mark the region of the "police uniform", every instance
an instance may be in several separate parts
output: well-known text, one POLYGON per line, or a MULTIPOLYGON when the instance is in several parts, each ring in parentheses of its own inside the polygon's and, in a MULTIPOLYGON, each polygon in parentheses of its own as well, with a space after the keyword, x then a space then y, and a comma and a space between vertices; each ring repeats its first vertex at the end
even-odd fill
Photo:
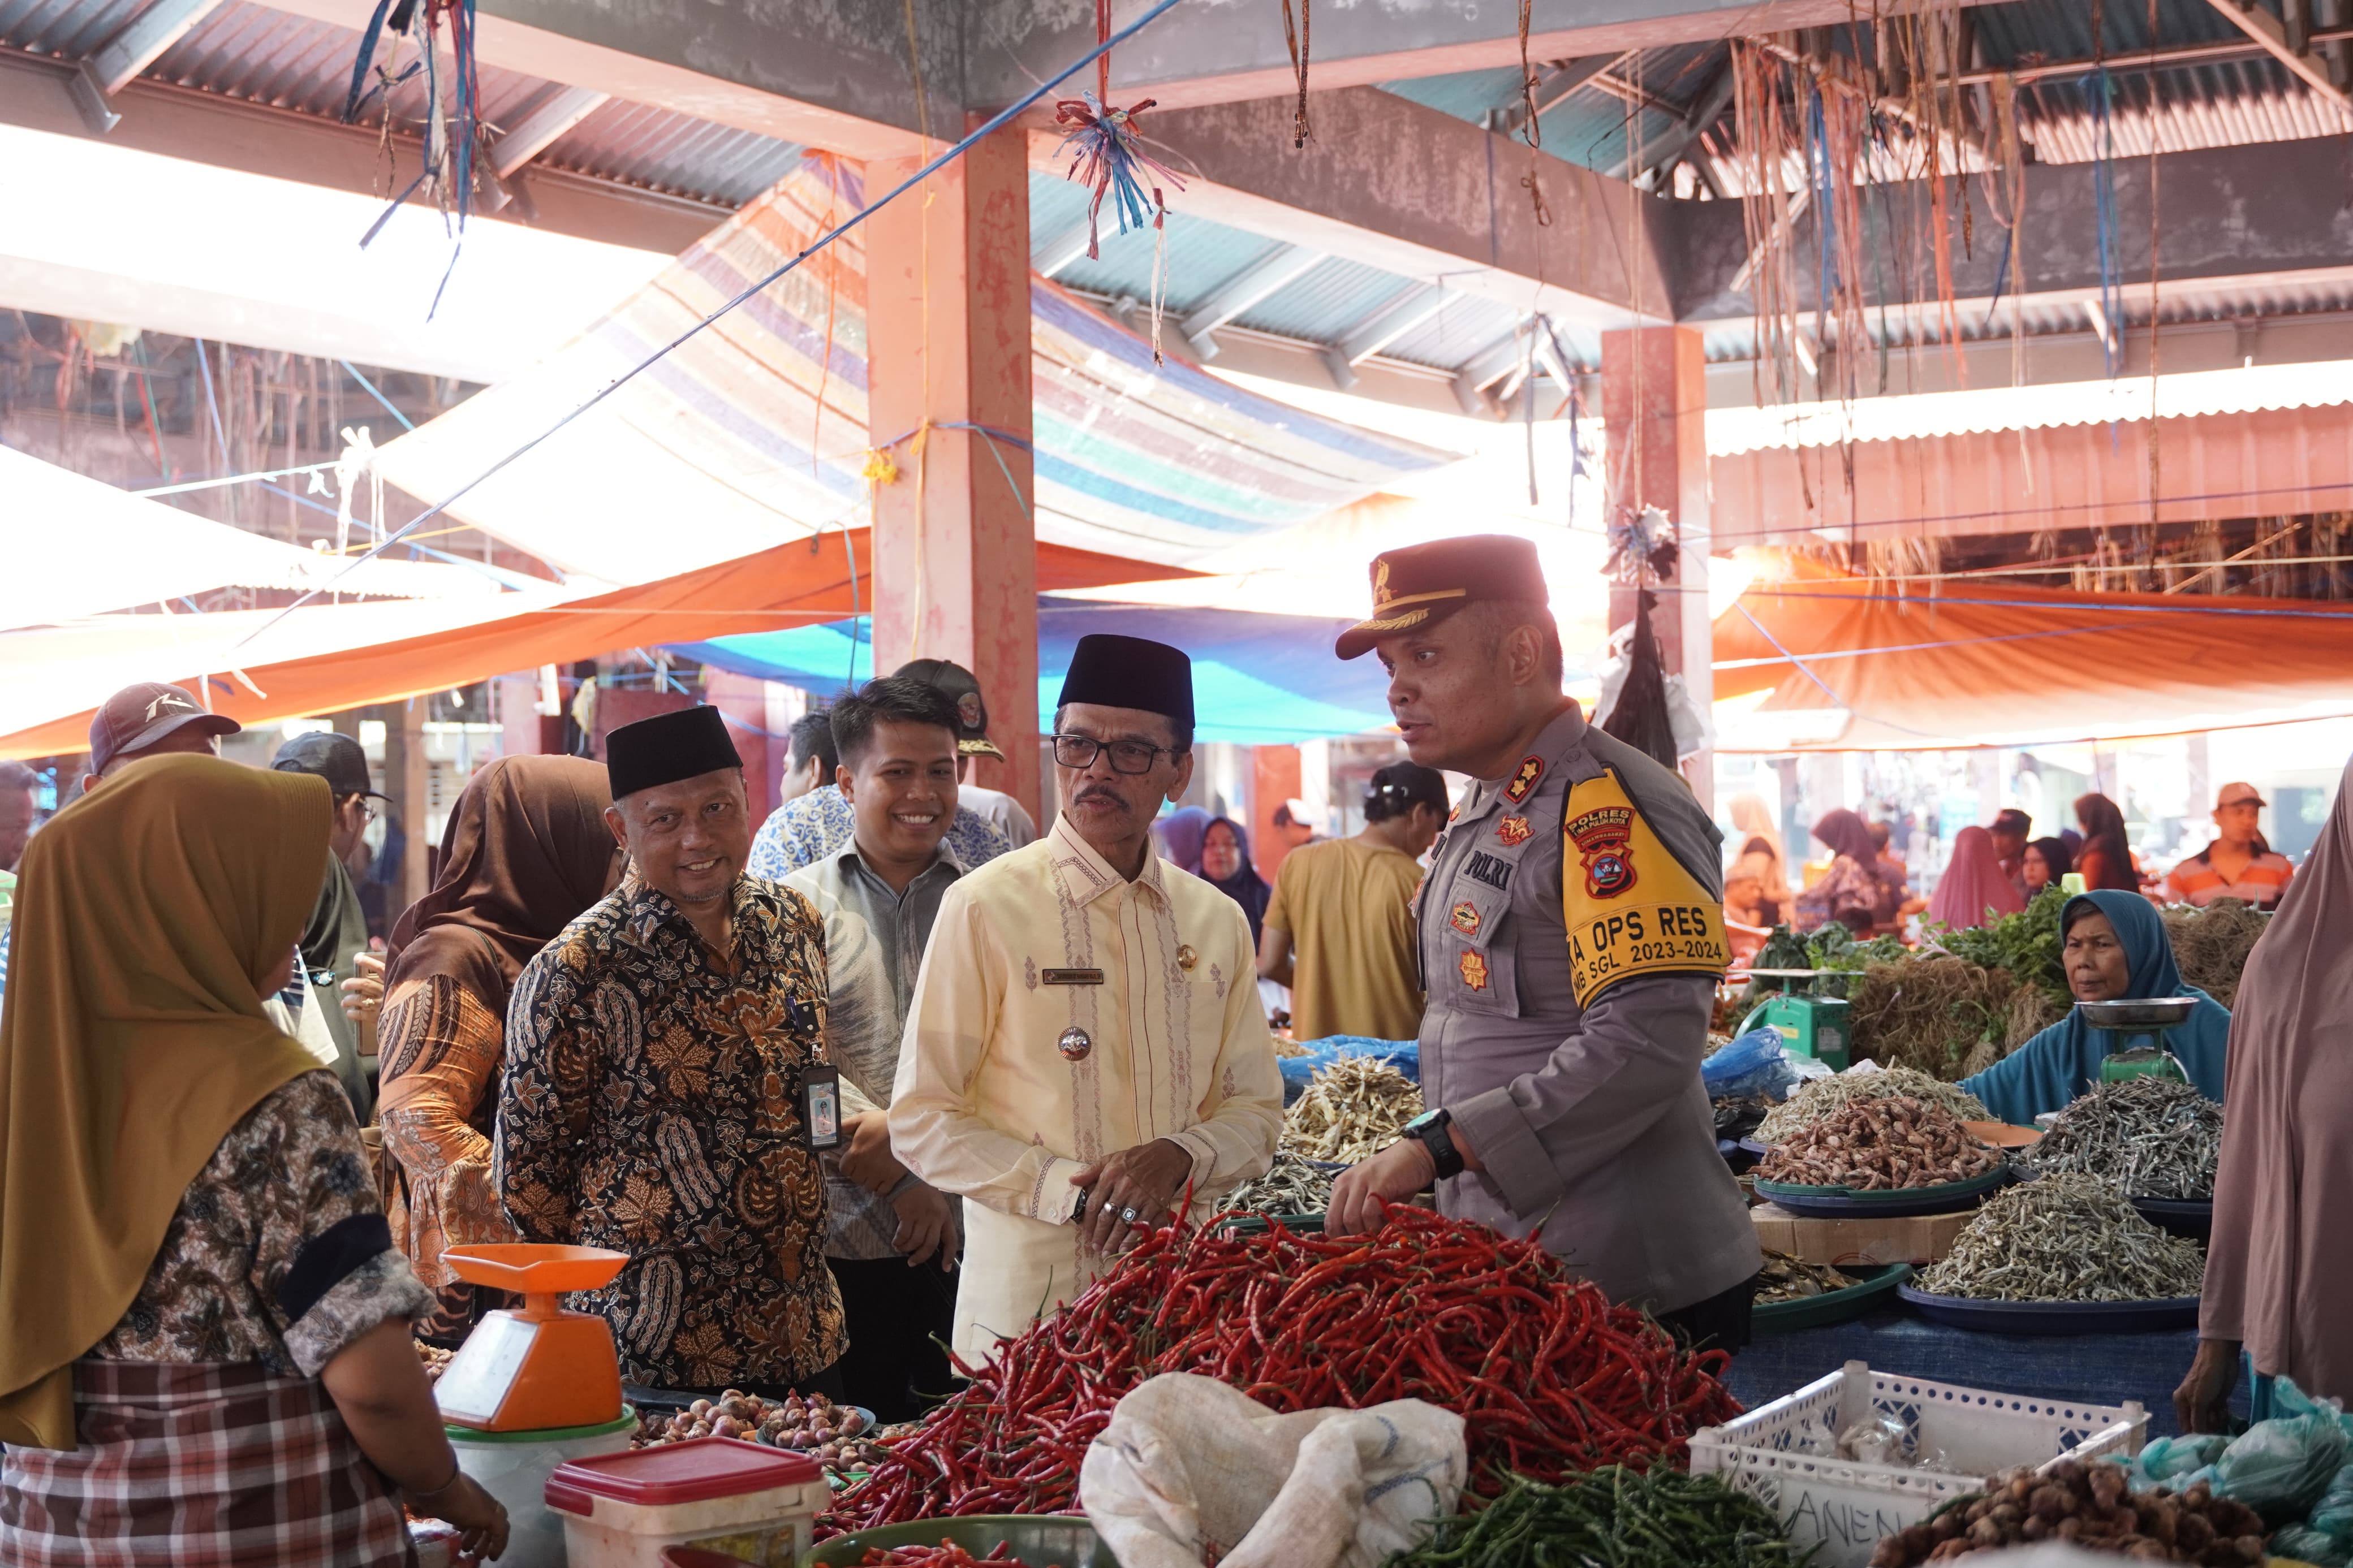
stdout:
MULTIPOLYGON (((1419 1037, 1423 1093, 1430 1107, 1444 1110, 1485 1168, 1440 1182, 1440 1210, 1541 1242, 1611 1297, 1738 1343, 1761 1255, 1743 1199, 1716 1148, 1711 1110, 1699 1074, 1715 985, 1725 966, 1718 831, 1677 774, 1588 723, 1573 701, 1550 721, 1504 779, 1476 783, 1456 805, 1415 903, 1427 1006, 1419 1037)), ((1521 598, 1543 578, 1525 542, 1491 538, 1446 541, 1388 553, 1375 563, 1376 616, 1341 638, 1342 657, 1478 599, 1521 598)))

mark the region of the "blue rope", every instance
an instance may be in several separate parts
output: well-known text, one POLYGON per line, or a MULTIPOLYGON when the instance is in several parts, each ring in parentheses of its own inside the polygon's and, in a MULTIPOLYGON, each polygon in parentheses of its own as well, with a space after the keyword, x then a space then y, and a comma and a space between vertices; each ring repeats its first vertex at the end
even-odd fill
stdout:
POLYGON ((1811 145, 1810 161, 1814 177, 1819 263, 1817 310, 1827 317, 1838 281, 1835 258, 1838 243, 1832 203, 1832 180, 1828 154, 1826 120, 1821 93, 1818 86, 1810 91, 1809 115, 1811 145))
MULTIPOLYGON (((1049 96, 1055 89, 1176 5, 1181 0, 1158 0, 1141 16, 988 120, 980 127, 913 173, 879 201, 870 204, 672 338, 547 428, 501 458, 355 559, 347 573, 436 516, 550 438, 693 337, 791 272, 825 247, 1049 96)), ((271 628, 289 613, 335 585, 332 583, 309 591, 238 642, 239 648, 271 628)))
POLYGON ((370 380, 347 360, 336 361, 382 407, 397 420, 405 431, 413 431, 417 426, 370 380))
MULTIPOLYGON (((2116 378, 2122 368, 2123 331, 2120 267, 2116 252, 2117 226, 2113 162, 2112 82, 2104 64, 2083 79, 2092 101, 2094 122, 2094 175, 2095 221, 2100 274, 2100 307, 2106 330, 2105 335, 2105 366, 2109 379, 2116 378)), ((2110 422, 2112 439, 2115 435, 2115 421, 2110 422)))

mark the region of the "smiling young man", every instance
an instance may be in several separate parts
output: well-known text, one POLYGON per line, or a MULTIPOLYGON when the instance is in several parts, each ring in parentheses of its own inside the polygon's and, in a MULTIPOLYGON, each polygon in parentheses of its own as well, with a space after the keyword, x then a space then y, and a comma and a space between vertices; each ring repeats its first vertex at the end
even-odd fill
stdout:
POLYGON ((838 1363, 846 1347, 841 1301, 823 1253, 828 1217, 824 1178, 805 1131, 801 1104, 806 1073, 823 1063, 827 973, 822 921, 801 894, 742 874, 751 834, 741 762, 717 709, 696 706, 619 728, 606 738, 612 801, 606 823, 629 856, 629 873, 526 966, 512 991, 495 1142, 495 1178, 506 1212, 526 1240, 610 1247, 632 1258, 612 1286, 582 1295, 610 1321, 625 1381, 659 1390, 841 1393, 838 1363))
MULTIPOLYGON (((829 1047, 847 1083, 875 1107, 890 1106, 911 994, 944 894, 965 872, 944 838, 958 804, 958 711, 952 699, 923 681, 892 676, 873 681, 830 710, 839 788, 856 814, 852 841, 826 858, 790 873, 784 884, 806 896, 823 918, 828 962, 829 1047)), ((913 1419, 954 1386, 944 1342, 952 1330, 958 1232, 953 1203, 892 1158, 884 1109, 845 1117, 849 1144, 839 1159, 828 1158, 828 1264, 841 1290, 851 1342, 841 1371, 848 1399, 892 1423, 913 1419)))
POLYGON ((954 1348, 969 1362, 993 1357, 998 1337, 1019 1334, 1038 1312, 1073 1300, 1123 1249, 1186 1205, 1197 1224, 1238 1184, 1269 1168, 1281 1126, 1281 1083, 1258 994, 1248 920, 1230 897, 1151 853, 1151 826, 1161 803, 1182 795, 1191 775, 1194 716, 1189 661, 1179 650, 1143 639, 1092 634, 1077 644, 1058 705, 1053 742, 1062 812, 1044 837, 969 873, 945 893, 913 997, 888 1121, 894 1156, 935 1186, 965 1196, 966 1245, 955 1304, 954 1348))
POLYGON ((1747 1341, 1759 1250, 1739 1192, 1719 1154, 1700 1070, 1715 986, 1726 966, 1718 833, 1680 779, 1641 752, 1591 726, 1562 689, 1562 655, 1535 548, 1525 540, 1482 535, 1387 552, 1373 563, 1374 616, 1339 637, 1343 659, 1376 649, 1390 678, 1388 700, 1413 761, 1475 779, 1437 844, 1415 910, 1427 1002, 1419 1038, 1426 1113, 1401 1140, 1336 1181, 1326 1227, 1341 1235, 1377 1226, 1383 1203, 1403 1201, 1436 1181, 1440 1211, 1537 1240, 1619 1302, 1648 1309, 1686 1341, 1736 1352, 1747 1341))

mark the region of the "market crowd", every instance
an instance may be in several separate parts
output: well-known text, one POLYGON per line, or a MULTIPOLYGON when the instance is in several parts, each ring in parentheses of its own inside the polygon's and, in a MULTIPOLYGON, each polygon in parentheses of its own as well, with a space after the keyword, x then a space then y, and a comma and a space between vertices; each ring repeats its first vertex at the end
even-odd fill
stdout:
MULTIPOLYGON (((1053 715, 1050 823, 967 776, 992 747, 978 681, 955 663, 917 660, 794 725, 783 805, 755 822, 728 720, 698 705, 612 730, 603 758, 505 756, 473 773, 448 816, 432 885, 373 954, 349 869, 376 796, 356 741, 306 734, 258 771, 216 755, 233 723, 173 686, 132 687, 99 710, 81 796, 28 837, 28 775, 0 773, 0 851, 17 876, 0 963, 0 1561, 132 1563, 404 1561, 402 1503, 494 1554, 504 1512, 456 1463, 414 1342, 457 1346, 501 1299, 448 1270, 449 1247, 515 1240, 611 1247, 630 1259, 611 1285, 573 1299, 609 1322, 629 1398, 649 1409, 721 1392, 827 1394, 896 1421, 918 1415, 1039 1314, 1073 1300, 1155 1226, 1198 1224, 1274 1158, 1284 1101, 1260 982, 1288 986, 1294 1034, 1418 1041, 1425 1114, 1335 1182, 1326 1228, 1360 1234, 1413 1197, 1540 1245, 1693 1346, 1745 1345, 1761 1255, 1698 1075, 1734 921, 1839 920, 1864 931, 1897 919, 1906 899, 1883 835, 1850 812, 1816 825, 1831 867, 1799 891, 1762 810, 1744 804, 1728 880, 1718 830, 1676 773, 1597 728, 1562 691, 1563 655, 1532 545, 1472 537, 1390 551, 1372 563, 1372 615, 1338 638, 1339 658, 1377 655, 1407 755, 1371 776, 1356 836, 1322 840, 1303 802, 1273 814, 1285 850, 1270 883, 1235 817, 1168 807, 1191 791, 1197 716, 1189 659, 1163 643, 1097 634, 1077 645, 1053 715)), ((2219 841, 2184 893, 2288 889, 2232 1020, 2207 1000, 2189 1050, 2199 1083, 2279 1120, 2233 1119, 2211 1299, 2201 1397, 2236 1346, 2308 1388, 2353 1394, 2345 1335, 2309 1306, 2342 1181, 2263 1142, 2295 1122, 2320 1151, 2341 1093, 2342 936, 2353 845, 2345 801, 2294 884, 2245 837, 2219 841), (2253 1222, 2297 1215, 2284 1248, 2253 1222)), ((2080 848, 1997 821, 1947 885, 1997 910, 2076 868, 2092 889, 2068 909, 2067 963, 2079 996, 2173 994, 2180 984, 2152 906, 2111 884, 2132 872, 2112 807, 2084 810, 2080 848)), ((1985 1097, 2022 1108, 2081 1074, 2063 1037, 1985 1097)))

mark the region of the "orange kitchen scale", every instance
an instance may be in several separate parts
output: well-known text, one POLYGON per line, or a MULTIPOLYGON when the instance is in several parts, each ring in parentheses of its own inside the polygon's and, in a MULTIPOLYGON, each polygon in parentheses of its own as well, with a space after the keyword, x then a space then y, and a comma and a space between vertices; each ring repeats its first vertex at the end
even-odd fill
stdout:
POLYGON ((436 1386, 436 1401, 446 1422, 490 1432, 533 1432, 611 1423, 623 1413, 623 1398, 617 1353, 609 1325, 601 1316, 565 1310, 559 1299, 566 1292, 598 1289, 614 1279, 629 1260, 625 1253, 587 1247, 518 1243, 473 1245, 446 1249, 441 1258, 459 1279, 522 1295, 522 1308, 487 1312, 441 1373, 436 1386))

